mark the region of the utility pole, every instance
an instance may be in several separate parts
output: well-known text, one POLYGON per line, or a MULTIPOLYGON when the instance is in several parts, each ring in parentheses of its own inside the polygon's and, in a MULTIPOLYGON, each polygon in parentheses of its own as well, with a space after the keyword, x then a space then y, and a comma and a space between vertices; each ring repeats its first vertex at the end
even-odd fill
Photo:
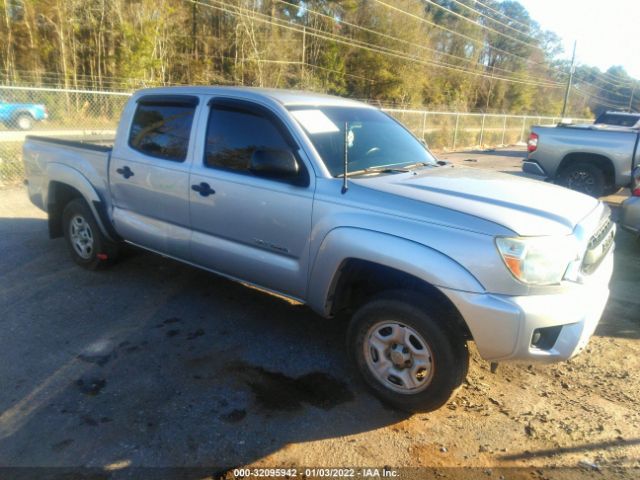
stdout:
POLYGON ((301 64, 301 87, 304 88, 304 84, 306 61, 306 26, 303 27, 302 37, 302 41, 301 64))
POLYGON ((561 117, 565 119, 565 116, 569 95, 575 69, 575 62, 576 46, 577 42, 575 40, 574 43, 572 56, 570 73, 565 93, 561 117))
POLYGON ((629 103, 628 108, 628 112, 631 113, 632 111, 632 104, 636 87, 636 83, 634 81, 632 89, 629 103))

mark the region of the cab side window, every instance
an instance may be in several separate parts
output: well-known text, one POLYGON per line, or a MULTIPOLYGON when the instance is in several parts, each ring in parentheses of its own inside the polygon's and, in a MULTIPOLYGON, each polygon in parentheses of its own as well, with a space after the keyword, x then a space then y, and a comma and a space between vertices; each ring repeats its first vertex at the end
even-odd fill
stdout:
POLYGON ((168 101, 142 98, 138 101, 138 105, 132 121, 129 138, 129 144, 132 148, 150 156, 176 162, 181 162, 185 160, 187 154, 190 134, 198 98, 190 97, 168 101))
POLYGON ((213 104, 211 108, 207 129, 204 164, 209 167, 248 173, 251 158, 255 150, 290 150, 291 148, 277 127, 271 120, 257 112, 221 105, 213 104))

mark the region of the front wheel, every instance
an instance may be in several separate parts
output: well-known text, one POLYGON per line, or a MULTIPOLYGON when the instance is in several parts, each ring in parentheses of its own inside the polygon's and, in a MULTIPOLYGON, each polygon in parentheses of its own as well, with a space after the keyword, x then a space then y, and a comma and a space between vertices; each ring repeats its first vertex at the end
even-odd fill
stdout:
POLYGON ((468 368, 468 352, 466 343, 441 311, 419 294, 397 291, 381 295, 362 306, 354 315, 348 333, 348 344, 353 360, 366 383, 381 400, 403 411, 432 411, 445 404, 465 378, 468 368))
POLYGON ((68 203, 63 212, 62 218, 64 235, 72 258, 78 265, 90 270, 94 270, 108 265, 115 260, 117 253, 117 246, 108 240, 102 233, 87 203, 82 199, 77 198, 68 203))

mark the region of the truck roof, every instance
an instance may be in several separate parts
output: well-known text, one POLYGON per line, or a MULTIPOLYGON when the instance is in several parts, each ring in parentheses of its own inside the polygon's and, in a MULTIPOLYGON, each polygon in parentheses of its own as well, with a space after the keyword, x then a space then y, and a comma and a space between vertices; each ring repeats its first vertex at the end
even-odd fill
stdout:
POLYGON ((365 103, 332 95, 294 90, 268 88, 246 87, 212 86, 172 86, 170 87, 164 87, 143 89, 138 91, 133 95, 137 97, 148 94, 160 95, 179 94, 204 94, 208 95, 215 94, 225 94, 244 97, 248 99, 264 99, 278 102, 284 106, 334 106, 368 108, 376 108, 365 103))

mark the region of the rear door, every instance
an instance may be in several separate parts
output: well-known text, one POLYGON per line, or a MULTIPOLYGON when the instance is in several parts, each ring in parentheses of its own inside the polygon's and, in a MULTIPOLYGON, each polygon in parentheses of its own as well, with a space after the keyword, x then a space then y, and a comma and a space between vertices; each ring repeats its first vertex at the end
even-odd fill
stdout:
POLYGON ((248 101, 216 98, 210 105, 208 115, 201 113, 207 122, 205 136, 199 142, 191 173, 190 203, 193 232, 191 249, 194 262, 221 273, 303 299, 306 289, 314 183, 309 165, 281 120, 274 112, 265 107, 248 101), (294 153, 300 168, 300 177, 294 180, 260 177, 249 170, 250 157, 257 149, 288 150, 294 153))
POLYGON ((109 168, 110 187, 114 205, 114 222, 116 230, 123 238, 134 243, 180 259, 189 260, 190 225, 189 218, 189 180, 190 154, 195 135, 195 113, 199 100, 197 96, 177 95, 147 95, 139 98, 131 118, 127 138, 120 138, 112 156, 109 168))

